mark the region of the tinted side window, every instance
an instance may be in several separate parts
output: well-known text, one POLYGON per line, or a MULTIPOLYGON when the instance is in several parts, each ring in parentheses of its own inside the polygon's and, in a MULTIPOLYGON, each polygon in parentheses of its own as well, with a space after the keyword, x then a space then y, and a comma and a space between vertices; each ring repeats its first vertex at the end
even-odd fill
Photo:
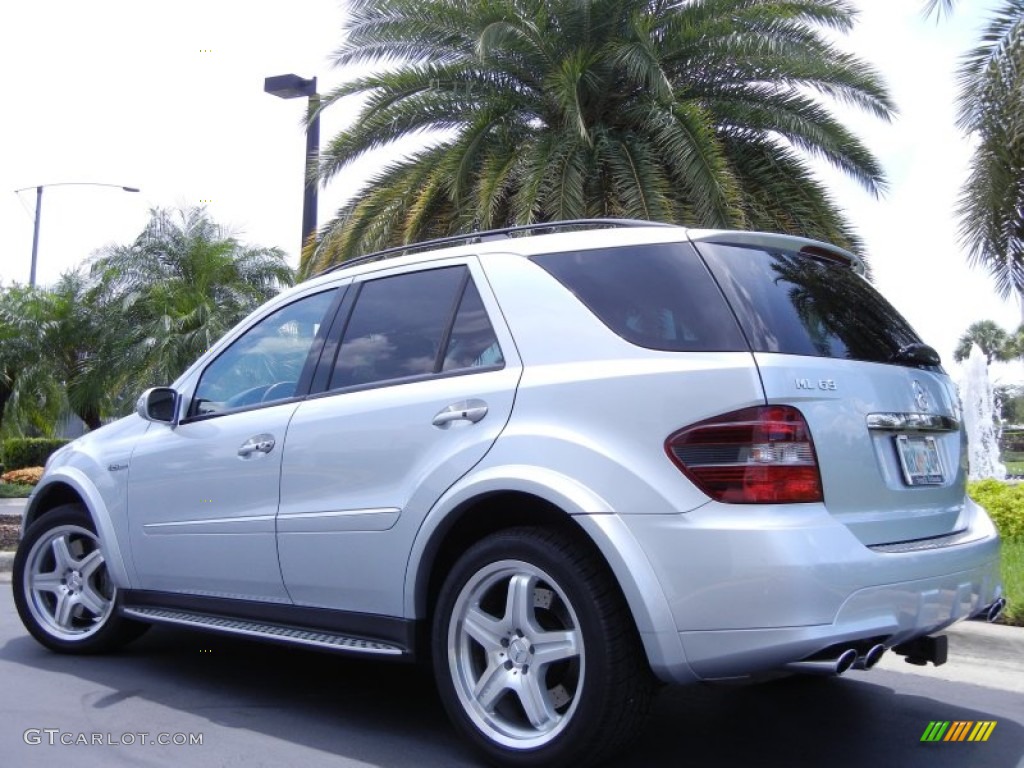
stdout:
POLYGON ((609 328, 628 341, 643 347, 671 351, 746 351, 747 347, 730 309, 704 264, 688 244, 673 243, 602 249, 534 256, 533 260, 569 289, 609 328))
POLYGON ((311 348, 336 292, 331 290, 300 299, 276 311, 248 330, 207 366, 201 376, 192 406, 192 415, 206 415, 289 398, 296 394, 296 387, 311 348))
POLYGON ((474 283, 471 279, 466 285, 455 320, 444 358, 442 370, 446 371, 477 367, 500 366, 504 364, 504 359, 494 331, 474 283))
POLYGON ((335 389, 435 372, 441 346, 467 273, 466 267, 451 267, 411 273, 365 281, 362 285, 344 334, 329 386, 335 389))
POLYGON ((700 242, 699 248, 736 311, 753 350, 886 363, 899 349, 920 339, 906 321, 867 281, 846 266, 821 261, 796 253, 700 242))

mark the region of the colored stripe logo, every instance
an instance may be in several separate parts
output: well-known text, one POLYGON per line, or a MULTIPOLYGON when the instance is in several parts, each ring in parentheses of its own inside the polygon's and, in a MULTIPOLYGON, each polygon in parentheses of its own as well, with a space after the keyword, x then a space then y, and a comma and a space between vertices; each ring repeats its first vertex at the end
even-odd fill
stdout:
POLYGON ((926 742, 961 742, 965 741, 978 742, 988 741, 998 721, 930 721, 919 741, 926 742))

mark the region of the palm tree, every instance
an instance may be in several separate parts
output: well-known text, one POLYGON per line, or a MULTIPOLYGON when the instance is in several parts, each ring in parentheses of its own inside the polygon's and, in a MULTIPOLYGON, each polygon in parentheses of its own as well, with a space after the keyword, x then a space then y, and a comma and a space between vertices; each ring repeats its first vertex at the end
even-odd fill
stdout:
POLYGON ((969 357, 973 346, 977 345, 986 356, 986 360, 990 364, 995 360, 1008 360, 1015 356, 1014 341, 1005 331, 993 321, 985 320, 972 323, 960 338, 954 351, 954 359, 958 362, 962 362, 969 357))
POLYGON ((632 217, 710 227, 762 228, 817 237, 857 249, 857 235, 810 168, 810 158, 824 159, 876 194, 884 187, 883 173, 873 154, 827 108, 836 101, 888 120, 894 107, 878 76, 859 59, 836 48, 829 35, 850 29, 856 12, 845 0, 353 0, 336 66, 374 68, 328 94, 323 104, 362 103, 357 116, 325 149, 319 179, 329 181, 357 159, 376 150, 408 147, 410 137, 422 136, 421 147, 386 163, 320 233, 319 241, 302 255, 305 274, 369 249, 480 228, 596 216, 632 217))
MULTIPOLYGON (((959 70, 958 125, 976 139, 967 179, 962 189, 957 211, 961 222, 960 233, 970 264, 987 269, 994 279, 997 291, 1004 299, 1015 293, 1021 300, 1024 313, 1024 0, 1003 0, 992 13, 977 45, 962 58, 959 70)), ((925 13, 949 13, 954 5, 953 0, 928 0, 925 13)))
POLYGON ((82 271, 64 273, 55 285, 42 292, 40 314, 43 320, 40 343, 43 351, 45 369, 49 371, 51 378, 62 385, 69 409, 92 430, 101 426, 102 418, 112 410, 119 377, 118 353, 122 337, 127 327, 123 320, 97 302, 91 283, 82 271))
POLYGON ((47 293, 39 289, 14 285, 0 291, 0 426, 4 435, 40 434, 51 435, 61 416, 70 411, 63 383, 56 377, 49 342, 53 337, 54 324, 49 315, 50 303, 47 293))
POLYGON ((91 264, 97 302, 122 319, 123 335, 118 345, 125 397, 132 398, 144 387, 172 382, 188 365, 242 318, 284 287, 294 283, 294 274, 280 249, 245 246, 210 219, 204 208, 173 210, 153 209, 150 221, 134 243, 127 246, 109 246, 101 250, 91 264))

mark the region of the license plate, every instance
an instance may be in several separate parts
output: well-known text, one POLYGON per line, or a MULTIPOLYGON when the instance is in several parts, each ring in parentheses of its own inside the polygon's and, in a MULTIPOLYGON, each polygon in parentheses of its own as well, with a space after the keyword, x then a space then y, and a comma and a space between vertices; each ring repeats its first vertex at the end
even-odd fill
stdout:
POLYGON ((896 437, 898 452, 905 480, 911 486, 943 484, 944 480, 943 468, 934 437, 921 437, 900 435, 896 437))

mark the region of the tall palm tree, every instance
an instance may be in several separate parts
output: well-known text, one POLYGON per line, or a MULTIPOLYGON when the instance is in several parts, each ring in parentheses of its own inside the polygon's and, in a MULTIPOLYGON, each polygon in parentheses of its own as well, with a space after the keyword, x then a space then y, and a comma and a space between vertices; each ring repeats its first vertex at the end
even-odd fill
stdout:
POLYGON ((9 433, 17 434, 29 431, 51 435, 66 416, 74 413, 91 428, 99 427, 102 413, 109 407, 113 369, 106 365, 88 371, 89 364, 113 338, 114 326, 96 314, 88 299, 88 282, 82 273, 73 271, 64 274, 55 285, 44 288, 11 287, 0 294, 0 419, 9 433))
POLYGON ((123 337, 118 346, 119 366, 125 373, 123 388, 127 397, 133 397, 143 387, 169 383, 232 326, 282 288, 294 283, 294 274, 280 249, 245 246, 210 219, 204 208, 190 208, 174 211, 155 208, 145 229, 130 246, 109 246, 101 250, 91 264, 91 275, 97 283, 96 301, 121 318, 123 337))
POLYGON ((60 396, 59 388, 50 387, 48 378, 39 376, 40 370, 39 362, 44 358, 40 344, 40 293, 34 289, 16 285, 0 289, 0 430, 4 434, 19 434, 26 428, 38 428, 47 421, 46 415, 56 418, 54 403, 55 395, 60 396))
POLYGON ((880 79, 866 64, 831 43, 831 33, 850 29, 856 15, 851 2, 836 0, 353 0, 335 63, 341 67, 371 67, 372 73, 354 77, 324 98, 325 107, 341 102, 362 104, 352 124, 328 143, 320 170, 321 182, 335 177, 358 158, 414 136, 423 137, 420 147, 385 163, 323 230, 302 259, 306 273, 369 249, 494 226, 596 216, 632 217, 710 227, 764 228, 819 237, 856 249, 856 234, 810 168, 810 158, 824 159, 877 195, 885 183, 876 157, 827 108, 838 101, 888 120, 894 107, 880 79))
MULTIPOLYGON (((977 45, 962 57, 958 75, 958 125, 976 139, 967 179, 962 189, 957 211, 961 222, 960 232, 970 263, 987 269, 994 279, 997 291, 1004 298, 1016 294, 1024 306, 1024 0, 1002 0, 992 13, 977 45)), ((949 13, 955 4, 952 0, 928 0, 925 13, 949 13)))

